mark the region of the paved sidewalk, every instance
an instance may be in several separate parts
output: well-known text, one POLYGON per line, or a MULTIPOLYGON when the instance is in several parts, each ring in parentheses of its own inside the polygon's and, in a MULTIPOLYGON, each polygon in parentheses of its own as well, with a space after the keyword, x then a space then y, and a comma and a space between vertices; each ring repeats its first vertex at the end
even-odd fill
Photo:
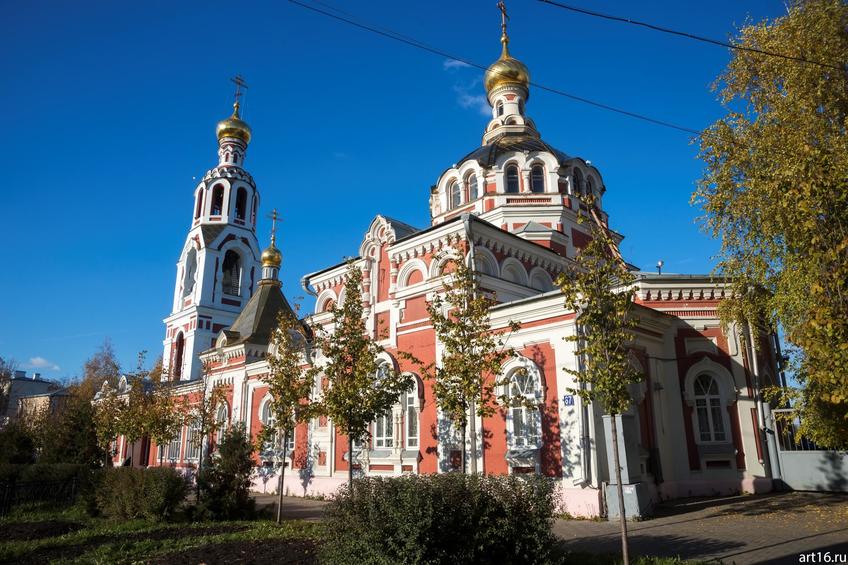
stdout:
MULTIPOLYGON (((638 555, 678 556, 688 559, 717 560, 726 563, 799 563, 800 553, 815 551, 848 554, 848 496, 816 493, 780 493, 770 495, 678 500, 660 506, 654 519, 629 524, 631 554, 638 555)), ((618 523, 571 520, 558 520, 554 527, 555 534, 566 541, 568 549, 595 553, 620 552, 618 523)))
MULTIPOLYGON (((629 523, 631 553, 636 555, 679 556, 687 559, 720 561, 724 563, 748 564, 757 563, 799 563, 799 554, 806 552, 817 551, 848 555, 848 496, 813 493, 781 493, 769 495, 679 500, 658 506, 655 519, 629 523)), ((621 550, 617 523, 583 520, 557 520, 553 530, 572 550, 593 553, 617 553, 621 550)), ((285 496, 283 506, 284 517, 320 521, 326 502, 285 496)), ((258 507, 276 507, 276 495, 259 493, 256 497, 258 507)))

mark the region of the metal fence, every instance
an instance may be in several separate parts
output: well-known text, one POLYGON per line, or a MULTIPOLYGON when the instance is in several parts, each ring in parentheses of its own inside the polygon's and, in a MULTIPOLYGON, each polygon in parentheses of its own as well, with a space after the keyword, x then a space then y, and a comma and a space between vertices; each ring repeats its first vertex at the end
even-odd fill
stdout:
POLYGON ((76 499, 78 488, 76 476, 65 480, 41 481, 18 481, 12 480, 0 481, 0 516, 6 515, 15 506, 33 503, 49 503, 59 505, 68 505, 73 503, 76 499))
POLYGON ((826 451, 810 440, 802 436, 798 430, 799 422, 793 409, 776 409, 772 411, 774 415, 775 429, 779 445, 781 451, 826 451))

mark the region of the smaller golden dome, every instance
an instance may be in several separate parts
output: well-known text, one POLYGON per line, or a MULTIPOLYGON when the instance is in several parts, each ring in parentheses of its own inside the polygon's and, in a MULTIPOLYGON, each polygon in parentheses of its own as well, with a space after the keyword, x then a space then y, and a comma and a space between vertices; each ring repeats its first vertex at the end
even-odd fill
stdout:
POLYGON ((528 68, 520 61, 512 57, 509 53, 507 46, 508 39, 505 36, 502 40, 504 44, 501 57, 488 68, 485 74, 484 83, 487 93, 491 93, 496 88, 507 85, 517 85, 522 87, 529 92, 530 76, 528 68))
POLYGON ((239 112, 239 102, 234 103, 234 110, 232 116, 219 122, 216 129, 217 137, 219 141, 226 137, 230 137, 240 139, 246 143, 249 143, 251 138, 251 129, 246 122, 240 119, 239 112))
POLYGON ((276 247, 273 238, 270 244, 262 253, 261 256, 261 263, 263 267, 274 267, 278 268, 281 266, 282 258, 281 252, 276 247))

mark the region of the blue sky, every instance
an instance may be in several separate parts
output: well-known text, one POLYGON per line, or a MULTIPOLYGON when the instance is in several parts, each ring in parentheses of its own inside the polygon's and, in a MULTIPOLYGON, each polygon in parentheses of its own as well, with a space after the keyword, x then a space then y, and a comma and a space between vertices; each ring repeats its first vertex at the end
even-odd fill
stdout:
MULTIPOLYGON (((261 246, 267 242, 270 208, 280 209, 284 291, 294 300, 304 296, 299 277, 355 253, 372 217, 379 212, 423 228, 429 223, 428 190, 445 168, 479 145, 484 126, 482 73, 320 16, 286 2, 53 2, 20 2, 6 7, 0 27, 3 182, 0 198, 6 241, 0 303, 0 357, 14 357, 23 368, 57 378, 73 377, 106 336, 111 338, 124 365, 131 368, 140 349, 158 357, 172 298, 176 262, 191 219, 194 181, 216 163, 215 123, 229 114, 233 96, 229 77, 240 72, 250 84, 242 112, 255 133, 245 162, 262 192, 261 246)), ((725 49, 572 13, 530 0, 509 1, 512 54, 529 65, 533 81, 698 130, 724 114, 709 86, 730 58, 725 49)), ((702 168, 689 135, 617 115, 536 90, 526 108, 547 141, 567 153, 591 160, 601 170, 608 190, 604 202, 614 228, 627 236, 622 247, 627 259, 647 270, 663 258, 666 272, 709 273, 718 245, 699 230, 689 199, 702 168)), ((499 55, 499 17, 494 0, 412 2, 327 0, 328 4, 466 58, 488 65, 499 55)), ((636 18, 716 38, 726 38, 749 18, 756 21, 781 15, 784 2, 772 0, 635 3, 609 0, 572 0, 583 7, 636 18)))

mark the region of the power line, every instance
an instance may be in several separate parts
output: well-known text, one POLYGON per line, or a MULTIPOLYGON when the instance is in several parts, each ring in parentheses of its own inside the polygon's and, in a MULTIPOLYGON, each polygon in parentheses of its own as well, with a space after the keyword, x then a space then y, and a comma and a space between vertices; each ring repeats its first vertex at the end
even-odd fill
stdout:
POLYGON ((815 65, 840 71, 844 71, 842 67, 818 61, 755 48, 737 45, 714 39, 668 28, 653 24, 624 17, 607 14, 574 6, 551 0, 537 0, 539 1, 566 10, 598 18, 636 25, 660 32, 679 36, 735 50, 745 51, 792 61, 815 65))
MULTIPOLYGON (((468 59, 451 54, 437 47, 433 47, 415 39, 386 28, 380 28, 374 25, 361 23, 352 19, 302 2, 298 0, 287 0, 291 3, 314 12, 348 24, 369 32, 388 38, 451 60, 459 62, 482 71, 486 71, 488 67, 472 61, 468 59)), ((626 110, 569 93, 565 91, 531 81, 530 85, 541 90, 592 106, 664 127, 700 136, 700 131, 635 112, 626 110)))

